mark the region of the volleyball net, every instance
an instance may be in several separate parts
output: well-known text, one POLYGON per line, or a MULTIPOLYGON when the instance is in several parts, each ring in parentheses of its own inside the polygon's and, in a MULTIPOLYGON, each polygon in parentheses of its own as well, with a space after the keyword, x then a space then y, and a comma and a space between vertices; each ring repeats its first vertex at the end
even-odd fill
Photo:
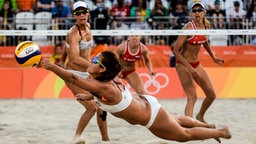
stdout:
MULTIPOLYGON (((147 38, 148 41, 144 44, 153 45, 159 45, 157 41, 162 39, 166 42, 160 45, 172 45, 170 44, 176 40, 177 36, 182 35, 209 35, 209 40, 212 45, 228 46, 237 45, 252 45, 256 43, 256 29, 220 29, 198 30, 170 30, 166 29, 162 30, 130 30, 91 30, 93 36, 98 37, 105 37, 109 38, 109 44, 119 44, 113 39, 123 37, 127 37, 131 35, 140 35, 147 38)), ((31 40, 36 42, 40 45, 54 45, 57 37, 63 37, 67 34, 68 30, 0 30, 0 36, 4 37, 8 37, 14 43, 10 45, 16 45, 18 41, 27 40, 31 40), (19 37, 15 39, 12 37, 19 37), (19 38, 23 36, 23 39, 19 38)))
MULTIPOLYGON (((159 35, 163 36, 174 35, 256 35, 256 29, 220 29, 200 30, 134 30, 130 29, 132 30, 91 30, 93 35, 96 36, 123 36, 136 35, 151 36, 155 36, 159 35)), ((23 36, 33 36, 37 35, 56 36, 64 36, 67 34, 68 30, 1 30, 0 33, 1 36, 8 36, 12 35, 23 36)))
MULTIPOLYGON (((221 57, 225 59, 226 66, 232 66, 236 67, 245 66, 247 67, 256 66, 256 30, 252 29, 221 29, 199 30, 164 30, 91 30, 95 40, 98 37, 106 37, 114 40, 106 47, 110 50, 114 50, 118 46, 115 42, 115 38, 126 37, 125 40, 131 35, 139 35, 143 37, 147 37, 148 40, 146 44, 150 51, 150 55, 154 67, 169 67, 171 62, 170 61, 170 57, 172 52, 171 47, 174 43, 179 35, 208 35, 210 44, 212 49, 216 56, 221 57), (164 44, 159 43, 159 40, 165 40, 164 44)), ((15 38, 11 40, 12 44, 8 46, 0 46, 1 55, 0 58, 1 63, 0 67, 16 67, 18 66, 14 58, 13 52, 15 48, 18 43, 27 40, 31 40, 39 45, 45 57, 50 57, 54 52, 56 41, 60 36, 64 38, 68 31, 69 30, 0 30, 0 36, 15 38), (29 39, 21 39, 25 37, 29 39)), ((218 65, 214 64, 205 49, 201 49, 200 58, 205 66, 213 67, 218 65)))

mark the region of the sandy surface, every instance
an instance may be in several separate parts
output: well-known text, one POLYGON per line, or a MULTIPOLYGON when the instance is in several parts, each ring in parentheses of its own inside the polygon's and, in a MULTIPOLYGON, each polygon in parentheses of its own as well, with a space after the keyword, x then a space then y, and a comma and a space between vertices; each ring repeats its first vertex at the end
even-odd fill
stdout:
MULTIPOLYGON (((19 99, 11 99, 5 100, 0 100, 0 144, 71 144, 75 131, 77 123, 84 110, 82 106, 76 101, 72 99, 37 99, 33 100, 19 99)), ((215 123, 219 127, 225 125, 229 126, 233 137, 229 140, 222 140, 222 144, 256 144, 256 99, 216 99, 216 100, 206 115, 206 120, 210 123, 215 123)), ((101 137, 96 122, 96 117, 94 116, 83 134, 88 144, 178 144, 178 142, 168 141, 160 139, 151 134, 146 128, 138 125, 133 126, 122 120, 114 117, 110 113, 108 116, 108 128, 111 141, 109 142, 102 142, 101 137)), ((158 100, 170 113, 182 115, 185 104, 185 99, 171 99, 167 100, 158 100)), ((184 144, 216 144, 217 142, 212 139, 208 140, 188 142, 184 144)), ((201 98, 197 103, 195 110, 198 110, 201 103, 201 98)))

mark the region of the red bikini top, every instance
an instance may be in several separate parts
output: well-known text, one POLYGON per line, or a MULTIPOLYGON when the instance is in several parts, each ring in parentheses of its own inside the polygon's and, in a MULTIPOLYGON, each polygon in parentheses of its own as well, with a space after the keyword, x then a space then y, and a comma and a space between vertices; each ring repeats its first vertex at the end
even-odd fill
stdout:
POLYGON ((139 45, 138 51, 137 52, 133 54, 130 52, 129 45, 129 41, 126 42, 125 50, 122 56, 121 55, 121 59, 123 59, 125 61, 130 62, 134 62, 141 58, 141 53, 142 49, 141 46, 141 42, 139 45))
MULTIPOLYGON (((193 35, 192 37, 187 39, 186 42, 193 45, 198 45, 202 44, 206 42, 206 37, 203 35, 193 35)), ((196 29, 196 26, 194 22, 192 21, 189 22, 192 24, 193 29, 196 29)))

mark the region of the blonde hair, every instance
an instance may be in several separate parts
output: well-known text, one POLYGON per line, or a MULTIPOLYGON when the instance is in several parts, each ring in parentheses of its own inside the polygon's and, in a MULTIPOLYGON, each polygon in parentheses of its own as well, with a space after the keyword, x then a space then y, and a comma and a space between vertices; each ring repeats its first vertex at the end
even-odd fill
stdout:
POLYGON ((211 27, 211 25, 209 21, 206 17, 207 16, 204 16, 203 23, 205 24, 206 28, 206 29, 210 29, 211 27))

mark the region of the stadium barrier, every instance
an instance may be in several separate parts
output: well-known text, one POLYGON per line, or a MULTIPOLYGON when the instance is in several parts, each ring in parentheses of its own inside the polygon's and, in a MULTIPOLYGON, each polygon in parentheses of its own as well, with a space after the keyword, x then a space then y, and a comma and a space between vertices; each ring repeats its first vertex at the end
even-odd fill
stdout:
MULTIPOLYGON (((222 57, 225 61, 224 67, 256 67, 256 46, 249 45, 247 46, 212 46, 212 49, 217 57, 222 57)), ((170 60, 170 56, 172 52, 169 46, 148 45, 149 50, 149 54, 152 62, 153 67, 169 67, 170 60)), ((14 53, 15 48, 14 46, 11 46, 7 47, 0 47, 0 67, 6 67, 13 68, 20 67, 15 60, 14 53)), ((200 60, 204 67, 218 67, 212 60, 204 48, 202 48, 200 52, 200 60)), ((50 57, 51 55, 54 51, 54 46, 40 46, 43 56, 44 57, 50 57)), ((113 45, 108 47, 108 50, 113 50, 117 47, 113 45)), ((145 67, 144 63, 140 63, 139 67, 145 67)))
MULTIPOLYGON (((40 98, 74 98, 72 92, 68 89, 63 80, 51 72, 46 70, 33 67, 34 68, 0 68, 0 78, 2 82, 0 84, 1 89, 0 94, 0 99, 21 98, 29 99, 40 98)), ((256 98, 256 93, 254 84, 256 80, 256 68, 246 67, 207 67, 206 69, 210 76, 216 92, 217 98, 256 98)), ((145 68, 138 68, 138 71, 144 82, 144 85, 146 92, 160 99, 185 98, 185 95, 183 91, 175 69, 176 68, 155 68, 156 73, 157 73, 155 77, 149 76, 149 71, 145 68)), ((201 89, 196 85, 197 92, 200 98, 205 96, 201 89)), ((125 81, 123 82, 127 85, 125 81)), ((126 86, 129 88, 131 86, 126 86)))

